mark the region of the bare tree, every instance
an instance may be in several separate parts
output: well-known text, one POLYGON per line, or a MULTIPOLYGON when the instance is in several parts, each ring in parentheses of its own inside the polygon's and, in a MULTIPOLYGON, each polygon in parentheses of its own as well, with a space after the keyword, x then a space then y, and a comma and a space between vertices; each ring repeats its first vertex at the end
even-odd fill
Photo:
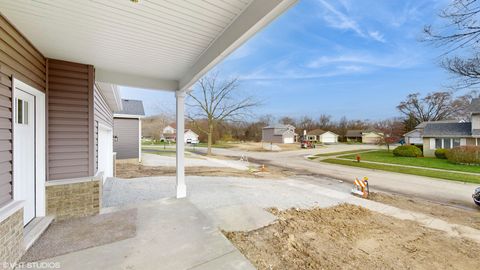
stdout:
POLYGON ((411 94, 407 96, 406 100, 401 102, 396 108, 407 117, 411 117, 416 120, 416 124, 426 121, 436 121, 440 120, 464 118, 471 99, 467 96, 463 96, 456 98, 453 97, 452 93, 448 92, 436 92, 426 95, 425 97, 421 98, 419 93, 411 94))
POLYGON ((375 130, 379 130, 381 136, 378 142, 379 145, 384 145, 387 147, 387 151, 390 151, 390 145, 399 142, 403 135, 405 128, 404 123, 401 119, 397 118, 388 119, 379 121, 377 121, 374 125, 375 130))
POLYGON ((303 131, 303 130, 307 130, 308 131, 312 130, 316 128, 316 124, 314 120, 307 116, 302 116, 298 122, 297 127, 298 128, 303 131))
POLYGON ((478 49, 478 45, 480 41, 480 2, 476 0, 453 0, 438 16, 445 21, 444 25, 435 27, 428 25, 423 28, 426 35, 426 40, 438 46, 446 49, 444 55, 445 59, 440 63, 445 69, 462 79, 459 86, 470 87, 480 83, 480 53, 478 49), (458 52, 460 56, 454 54, 458 52))
POLYGON ((188 117, 199 130, 207 135, 207 140, 208 144, 207 155, 211 155, 212 140, 212 136, 217 125, 225 121, 241 121, 251 114, 250 110, 260 104, 257 100, 250 96, 246 97, 241 97, 239 90, 239 84, 237 79, 223 80, 219 79, 218 73, 212 73, 199 80, 194 90, 188 94, 189 98, 187 105, 189 109, 188 117), (201 119, 206 120, 208 124, 206 128, 196 125, 196 121, 201 119))
POLYGON ((320 129, 328 129, 331 125, 331 115, 321 114, 319 118, 318 124, 320 129))
POLYGON ((145 136, 151 137, 152 139, 157 141, 160 140, 164 127, 165 127, 173 121, 175 115, 166 113, 162 113, 157 115, 147 117, 142 120, 142 133, 145 136))
POLYGON ((279 123, 286 125, 290 125, 295 126, 295 120, 293 118, 286 116, 284 117, 282 117, 279 121, 279 123))

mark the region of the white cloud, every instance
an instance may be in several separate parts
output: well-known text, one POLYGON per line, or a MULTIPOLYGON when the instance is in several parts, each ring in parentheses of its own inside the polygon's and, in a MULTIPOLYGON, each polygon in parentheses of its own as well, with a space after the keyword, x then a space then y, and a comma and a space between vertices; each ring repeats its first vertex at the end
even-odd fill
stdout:
POLYGON ((319 2, 331 13, 323 18, 329 23, 329 25, 332 27, 340 29, 346 29, 351 30, 355 32, 359 35, 365 37, 365 35, 361 29, 356 21, 350 18, 345 14, 341 12, 324 0, 319 0, 319 2))
POLYGON ((344 65, 349 64, 369 66, 377 67, 396 68, 410 68, 418 63, 418 56, 410 52, 401 52, 401 51, 395 54, 381 55, 374 55, 367 53, 342 54, 334 56, 320 56, 309 62, 304 66, 309 68, 316 69, 328 66, 337 65, 341 64, 344 65))
POLYGON ((387 41, 384 39, 384 35, 382 34, 378 31, 369 31, 368 33, 370 37, 377 41, 384 43, 387 41))
POLYGON ((378 31, 366 31, 362 29, 357 21, 352 18, 346 13, 340 11, 332 5, 325 0, 318 0, 321 4, 329 13, 324 14, 323 18, 329 25, 331 27, 339 29, 350 30, 354 32, 358 35, 364 38, 368 38, 383 43, 387 41, 384 38, 383 34, 378 31))

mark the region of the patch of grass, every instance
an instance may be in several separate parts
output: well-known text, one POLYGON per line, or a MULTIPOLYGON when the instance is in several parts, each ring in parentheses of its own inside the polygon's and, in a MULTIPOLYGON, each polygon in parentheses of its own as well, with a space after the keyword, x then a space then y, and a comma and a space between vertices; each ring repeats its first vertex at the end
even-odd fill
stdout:
POLYGON ((437 171, 418 168, 414 168, 394 166, 361 162, 359 163, 355 161, 344 160, 336 159, 325 159, 320 162, 358 167, 372 169, 387 171, 401 173, 429 177, 462 182, 480 183, 480 175, 471 175, 454 172, 437 171))
POLYGON ((355 153, 360 153, 368 151, 372 151, 372 149, 364 149, 360 150, 354 150, 344 151, 328 153, 324 153, 313 155, 316 157, 333 156, 343 155, 355 153))
POLYGON ((159 149, 154 149, 156 150, 150 149, 144 149, 143 152, 151 154, 154 154, 164 156, 175 156, 176 154, 176 153, 175 149, 165 149, 167 150, 159 149))
POLYGON ((162 145, 162 146, 165 145, 175 145, 175 143, 174 142, 168 143, 169 142, 153 141, 142 141, 142 145, 148 146, 149 145, 155 146, 162 145))
MULTIPOLYGON (((452 163, 445 159, 440 159, 432 157, 399 157, 395 156, 390 152, 383 150, 378 150, 360 154, 361 160, 394 164, 403 165, 422 167, 440 169, 456 171, 476 173, 480 173, 480 166, 465 165, 457 164, 452 163)), ((346 155, 344 156, 339 156, 339 158, 343 158, 355 160, 357 155, 346 155)))

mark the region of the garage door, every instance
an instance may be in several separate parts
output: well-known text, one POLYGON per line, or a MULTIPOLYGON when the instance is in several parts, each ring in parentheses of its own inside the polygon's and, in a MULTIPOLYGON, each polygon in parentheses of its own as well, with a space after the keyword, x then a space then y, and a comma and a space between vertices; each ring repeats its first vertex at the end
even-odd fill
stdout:
POLYGON ((284 143, 288 144, 289 143, 294 143, 294 139, 290 137, 289 139, 288 137, 283 139, 284 143))
POLYGON ((322 137, 323 143, 336 143, 335 136, 324 136, 322 137))

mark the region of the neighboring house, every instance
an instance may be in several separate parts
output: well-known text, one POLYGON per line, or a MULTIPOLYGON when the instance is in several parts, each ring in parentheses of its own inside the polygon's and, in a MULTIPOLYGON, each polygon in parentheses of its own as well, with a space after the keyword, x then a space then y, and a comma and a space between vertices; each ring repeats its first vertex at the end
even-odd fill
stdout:
POLYGON ((345 136, 348 143, 349 142, 359 142, 369 144, 375 144, 379 142, 382 138, 384 134, 380 132, 375 130, 347 130, 347 132, 345 136))
POLYGON ((116 154, 116 159, 137 159, 140 163, 141 159, 141 140, 142 136, 141 119, 145 116, 143 102, 139 100, 134 100, 122 99, 122 104, 123 110, 114 113, 114 124, 113 135, 114 137, 113 150, 116 154))
POLYGON ((306 136, 308 141, 315 142, 326 144, 333 143, 338 143, 338 135, 334 133, 329 131, 325 131, 321 129, 314 129, 316 130, 309 131, 306 136))
POLYGON ((405 142, 405 144, 410 145, 423 145, 423 129, 415 129, 411 131, 404 134, 405 142))
POLYGON ((444 122, 446 121, 430 122, 426 123, 423 133, 423 155, 429 157, 434 156, 435 150, 441 148, 446 149, 450 149, 454 147, 467 145, 480 146, 480 97, 472 100, 470 107, 471 117, 471 122, 444 122))
POLYGON ((174 142, 176 141, 176 126, 173 122, 172 124, 168 125, 164 128, 160 138, 161 141, 174 142))
POLYGON ((175 125, 173 124, 169 125, 167 125, 163 130, 163 134, 172 134, 176 133, 175 125))
POLYGON ((362 143, 369 144, 375 144, 379 143, 382 139, 383 137, 383 133, 375 130, 367 130, 362 132, 362 143))
POLYGON ((278 125, 269 126, 262 128, 262 142, 273 143, 283 143, 287 144, 294 143, 295 141, 296 136, 295 129, 296 128, 291 125, 286 125, 276 124, 278 125))
MULTIPOLYGON (((408 145, 423 145, 423 132, 425 127, 428 123, 432 123, 431 121, 426 121, 417 125, 414 130, 411 131, 404 134, 405 139, 405 143, 408 145)), ((444 120, 440 121, 435 121, 434 123, 457 123, 460 121, 454 120, 444 120)))
MULTIPOLYGON (((163 132, 161 136, 161 140, 172 142, 176 142, 176 135, 177 137, 175 126, 174 124, 170 124, 163 129, 163 132)), ((199 135, 190 129, 186 129, 184 133, 184 143, 191 144, 198 144, 199 142, 199 135)))
POLYGON ((362 142, 362 130, 347 130, 345 137, 347 142, 362 142))
POLYGON ((197 134, 193 131, 189 129, 188 128, 185 132, 184 140, 185 138, 185 143, 190 144, 198 144, 199 142, 199 135, 197 134))
MULTIPOLYGON (((179 140, 184 138, 185 106, 186 93, 196 81, 259 31, 293 5, 296 1, 254 0, 246 2, 238 1, 233 5, 224 5, 220 8, 214 3, 203 1, 188 6, 177 1, 164 2, 165 9, 151 9, 145 1, 123 1, 117 5, 102 5, 92 1, 85 1, 80 5, 75 1, 60 1, 51 5, 34 4, 30 1, 0 1, 0 179, 0 262, 14 265, 52 221, 98 214, 101 208, 103 177, 113 175, 113 111, 122 111, 122 105, 116 85, 129 86, 133 92, 140 88, 167 91, 175 94, 177 131, 179 140), (190 14, 203 14, 201 19, 193 18, 190 14), (145 21, 145 11, 154 19, 145 21), (206 15, 204 10, 216 10, 206 15), (186 23, 195 27, 185 27, 186 23)), ((187 197, 184 168, 184 144, 176 144, 177 168, 175 194, 177 198, 187 197)), ((89 268, 99 268, 97 263, 89 268)))

